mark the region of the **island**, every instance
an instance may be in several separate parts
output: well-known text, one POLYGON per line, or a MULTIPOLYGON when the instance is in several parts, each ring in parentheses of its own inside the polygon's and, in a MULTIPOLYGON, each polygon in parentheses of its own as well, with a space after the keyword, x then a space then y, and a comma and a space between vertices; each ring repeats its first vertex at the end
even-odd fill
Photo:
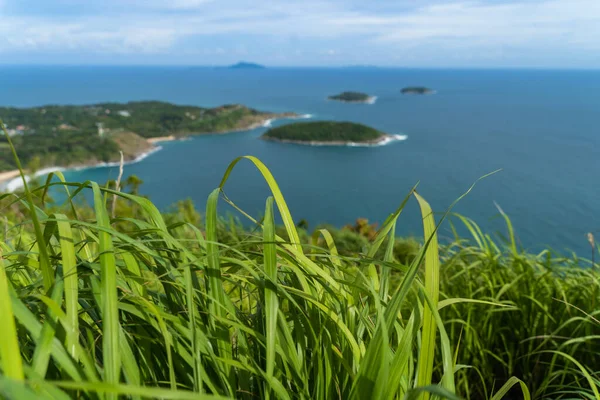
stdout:
POLYGON ((256 63, 244 62, 242 61, 228 67, 230 69, 266 69, 265 65, 261 65, 256 63))
MULTIPOLYGON (((225 105, 213 108, 179 105, 156 101, 140 101, 125 103, 103 103, 88 105, 51 105, 29 108, 0 107, 0 118, 4 123, 23 165, 27 168, 33 164, 36 168, 55 167, 79 167, 119 161, 122 150, 125 161, 133 161, 157 149, 156 142, 181 139, 190 135, 227 132, 253 129, 268 124, 272 119, 297 117, 295 113, 274 113, 258 111, 239 104, 225 105)), ((4 132, 0 136, 0 171, 14 171, 16 166, 4 132)))
POLYGON ((313 122, 298 122, 285 125, 270 129, 261 136, 262 139, 287 143, 292 143, 312 145, 340 145, 344 146, 351 145, 378 145, 385 144, 393 140, 402 140, 396 135, 389 135, 368 126, 362 124, 349 122, 325 121, 317 121, 313 122))
POLYGON ((366 93, 350 91, 346 91, 336 95, 329 96, 328 99, 337 101, 355 103, 370 103, 374 102, 375 98, 374 96, 370 96, 366 93))
POLYGON ((410 87, 406 87, 401 90, 402 95, 403 94, 420 94, 418 95, 434 94, 435 92, 434 90, 426 87, 416 86, 412 86, 410 87))

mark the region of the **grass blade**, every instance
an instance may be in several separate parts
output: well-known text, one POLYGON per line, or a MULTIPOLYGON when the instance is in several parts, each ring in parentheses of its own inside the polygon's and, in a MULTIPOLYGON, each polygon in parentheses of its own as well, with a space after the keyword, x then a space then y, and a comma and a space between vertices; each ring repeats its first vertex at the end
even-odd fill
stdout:
POLYGON ((79 294, 77 267, 73 237, 71 226, 65 215, 60 214, 56 214, 57 225, 60 243, 62 258, 65 299, 66 313, 70 323, 71 329, 66 335, 67 348, 71 356, 78 361, 77 347, 77 343, 79 339, 78 292, 79 294))
POLYGON ((3 325, 0 331, 0 359, 4 375, 8 378, 18 381, 24 381, 23 365, 21 357, 17 331, 13 312, 12 303, 9 294, 9 285, 3 256, 0 252, 0 319, 3 325))
MULTIPOLYGON (((119 320, 117 286, 116 263, 111 235, 105 229, 110 229, 110 223, 102 194, 99 187, 96 183, 92 183, 92 187, 94 196, 94 204, 98 227, 105 228, 98 231, 101 273, 102 311, 102 328, 103 334, 102 338, 103 342, 104 378, 107 383, 113 385, 118 384, 120 379, 121 365, 119 346, 120 327, 119 320)), ((116 395, 109 393, 110 398, 116 399, 116 395)))
MULTIPOLYGON (((436 225, 431 207, 416 191, 414 194, 419 204, 423 220, 424 232, 425 241, 429 241, 425 256, 425 292, 431 302, 431 306, 436 310, 439 296, 439 254, 436 230, 436 225)), ((422 339, 418 365, 417 380, 417 386, 422 387, 430 386, 432 377, 435 352, 436 331, 436 320, 428 303, 424 309, 423 320, 422 339)), ((423 398, 426 400, 429 398, 429 393, 425 392, 423 398)))
POLYGON ((277 280, 277 257, 275 239, 275 230, 273 206, 274 198, 269 196, 266 203, 265 218, 263 227, 264 253, 264 266, 267 279, 265 283, 265 309, 266 327, 265 331, 266 341, 266 374, 272 378, 275 366, 277 317, 278 313, 277 280))
POLYGON ((524 400, 530 400, 531 398, 529 391, 525 383, 519 379, 513 376, 497 391, 494 395, 491 400, 501 400, 509 391, 514 385, 519 384, 521 388, 524 400))
POLYGON ((47 248, 43 236, 41 225, 39 221, 32 195, 28 185, 26 177, 15 148, 3 122, 0 119, 0 126, 7 140, 11 150, 18 170, 19 170, 21 178, 23 182, 23 186, 28 205, 30 211, 38 246, 39 256, 39 264, 42 274, 45 292, 48 292, 51 288, 54 281, 54 275, 51 267, 47 248))

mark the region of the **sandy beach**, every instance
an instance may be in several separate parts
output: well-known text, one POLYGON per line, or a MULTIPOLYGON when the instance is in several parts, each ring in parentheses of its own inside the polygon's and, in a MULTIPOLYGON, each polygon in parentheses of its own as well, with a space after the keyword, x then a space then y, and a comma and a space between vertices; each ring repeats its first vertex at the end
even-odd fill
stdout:
POLYGON ((176 140, 176 137, 174 135, 170 135, 168 136, 158 137, 148 138, 147 141, 152 144, 160 143, 161 142, 172 141, 176 140))
POLYGON ((9 170, 11 171, 0 172, 0 184, 13 179, 19 176, 19 170, 9 170))

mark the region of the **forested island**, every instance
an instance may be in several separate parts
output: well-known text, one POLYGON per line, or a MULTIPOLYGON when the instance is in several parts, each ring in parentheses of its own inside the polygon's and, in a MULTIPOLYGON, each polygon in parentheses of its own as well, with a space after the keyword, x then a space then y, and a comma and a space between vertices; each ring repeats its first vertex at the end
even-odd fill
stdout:
POLYGON ((288 124, 271 129, 261 136, 262 139, 282 142, 315 145, 342 145, 357 144, 376 145, 390 140, 392 136, 365 125, 351 122, 321 121, 313 122, 300 122, 288 124))
POLYGON ((418 94, 422 95, 427 94, 432 94, 436 92, 432 89, 426 87, 418 86, 409 86, 411 87, 406 87, 401 90, 402 95, 403 94, 418 94))
POLYGON ((346 91, 339 94, 330 96, 327 99, 344 102, 359 103, 368 103, 373 101, 374 97, 369 95, 365 93, 352 91, 346 91))
MULTIPOLYGON (((29 108, 0 107, 0 118, 4 122, 23 164, 27 166, 33 162, 36 167, 53 166, 67 167, 93 165, 104 162, 119 161, 119 151, 123 151, 125 160, 132 160, 153 149, 153 143, 160 140, 171 140, 194 134, 217 133, 256 128, 272 118, 294 117, 293 113, 278 114, 258 111, 241 105, 228 105, 212 108, 179 105, 154 101, 124 103, 104 103, 78 106, 68 105, 64 106, 52 105, 29 108)), ((0 171, 12 170, 16 167, 5 135, 0 135, 0 171)))

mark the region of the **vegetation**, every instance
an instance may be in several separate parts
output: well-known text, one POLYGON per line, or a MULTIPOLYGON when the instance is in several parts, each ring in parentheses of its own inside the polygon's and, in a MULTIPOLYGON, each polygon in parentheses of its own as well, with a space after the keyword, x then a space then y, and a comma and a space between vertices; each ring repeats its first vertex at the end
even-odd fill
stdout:
POLYGON ((317 121, 313 122, 299 122, 283 125, 269 130, 261 137, 264 139, 297 142, 304 142, 339 143, 356 142, 371 143, 376 142, 384 138, 385 134, 372 128, 362 124, 347 122, 323 121, 317 121))
MULTIPOLYGON (((147 102, 107 103, 79 106, 48 106, 29 108, 0 108, 0 114, 8 128, 8 132, 13 138, 14 143, 25 164, 34 159, 39 159, 42 166, 49 165, 67 166, 119 160, 119 149, 132 158, 149 149, 148 142, 139 139, 173 135, 187 135, 197 133, 221 132, 251 127, 277 115, 262 112, 239 105, 229 105, 213 108, 204 108, 189 106, 181 106, 163 102, 149 101, 147 102)), ((15 169, 14 161, 5 137, 0 139, 0 170, 15 169)))
POLYGON ((346 102, 367 102, 371 98, 368 94, 359 92, 348 91, 335 95, 329 96, 328 99, 346 102))
POLYGON ((328 398, 375 399, 435 398, 599 398, 600 366, 598 306, 600 287, 598 265, 576 257, 564 258, 547 251, 534 255, 519 250, 509 219, 507 244, 496 243, 468 219, 453 215, 450 220, 465 227, 471 238, 456 238, 446 246, 438 243, 436 231, 448 212, 435 220, 431 208, 414 188, 379 228, 363 219, 340 230, 297 228, 272 174, 258 159, 245 157, 262 173, 273 194, 266 200, 264 218, 258 221, 241 212, 249 225, 217 217, 219 200, 235 205, 225 194, 228 177, 241 159, 230 164, 220 185, 210 194, 203 218, 187 200, 162 215, 148 199, 138 194, 140 181, 132 177, 121 184, 67 183, 59 172, 57 183, 25 185, 25 193, 0 195, 5 220, 0 271, 0 397, 12 399, 127 398, 203 399, 232 398, 324 399, 328 398), (425 232, 421 243, 395 238, 397 220, 409 200, 419 203, 425 232), (71 193, 66 204, 49 204, 45 195, 50 187, 71 193), (76 200, 83 190, 93 193, 93 207, 76 200), (284 226, 275 226, 275 212, 281 216, 284 226))
POLYGON ((426 87, 416 86, 412 86, 410 87, 406 87, 401 90, 402 95, 403 94, 432 94, 434 91, 431 89, 426 87))
MULTIPOLYGON (((84 134, 76 132, 68 131, 66 132, 54 132, 43 134, 21 135, 13 137, 14 144, 22 156, 22 161, 28 166, 34 164, 38 167, 56 165, 63 166, 88 164, 115 160, 119 155, 119 147, 115 141, 95 135, 84 134)), ((16 166, 5 136, 0 136, 0 170, 15 170, 16 166)))

